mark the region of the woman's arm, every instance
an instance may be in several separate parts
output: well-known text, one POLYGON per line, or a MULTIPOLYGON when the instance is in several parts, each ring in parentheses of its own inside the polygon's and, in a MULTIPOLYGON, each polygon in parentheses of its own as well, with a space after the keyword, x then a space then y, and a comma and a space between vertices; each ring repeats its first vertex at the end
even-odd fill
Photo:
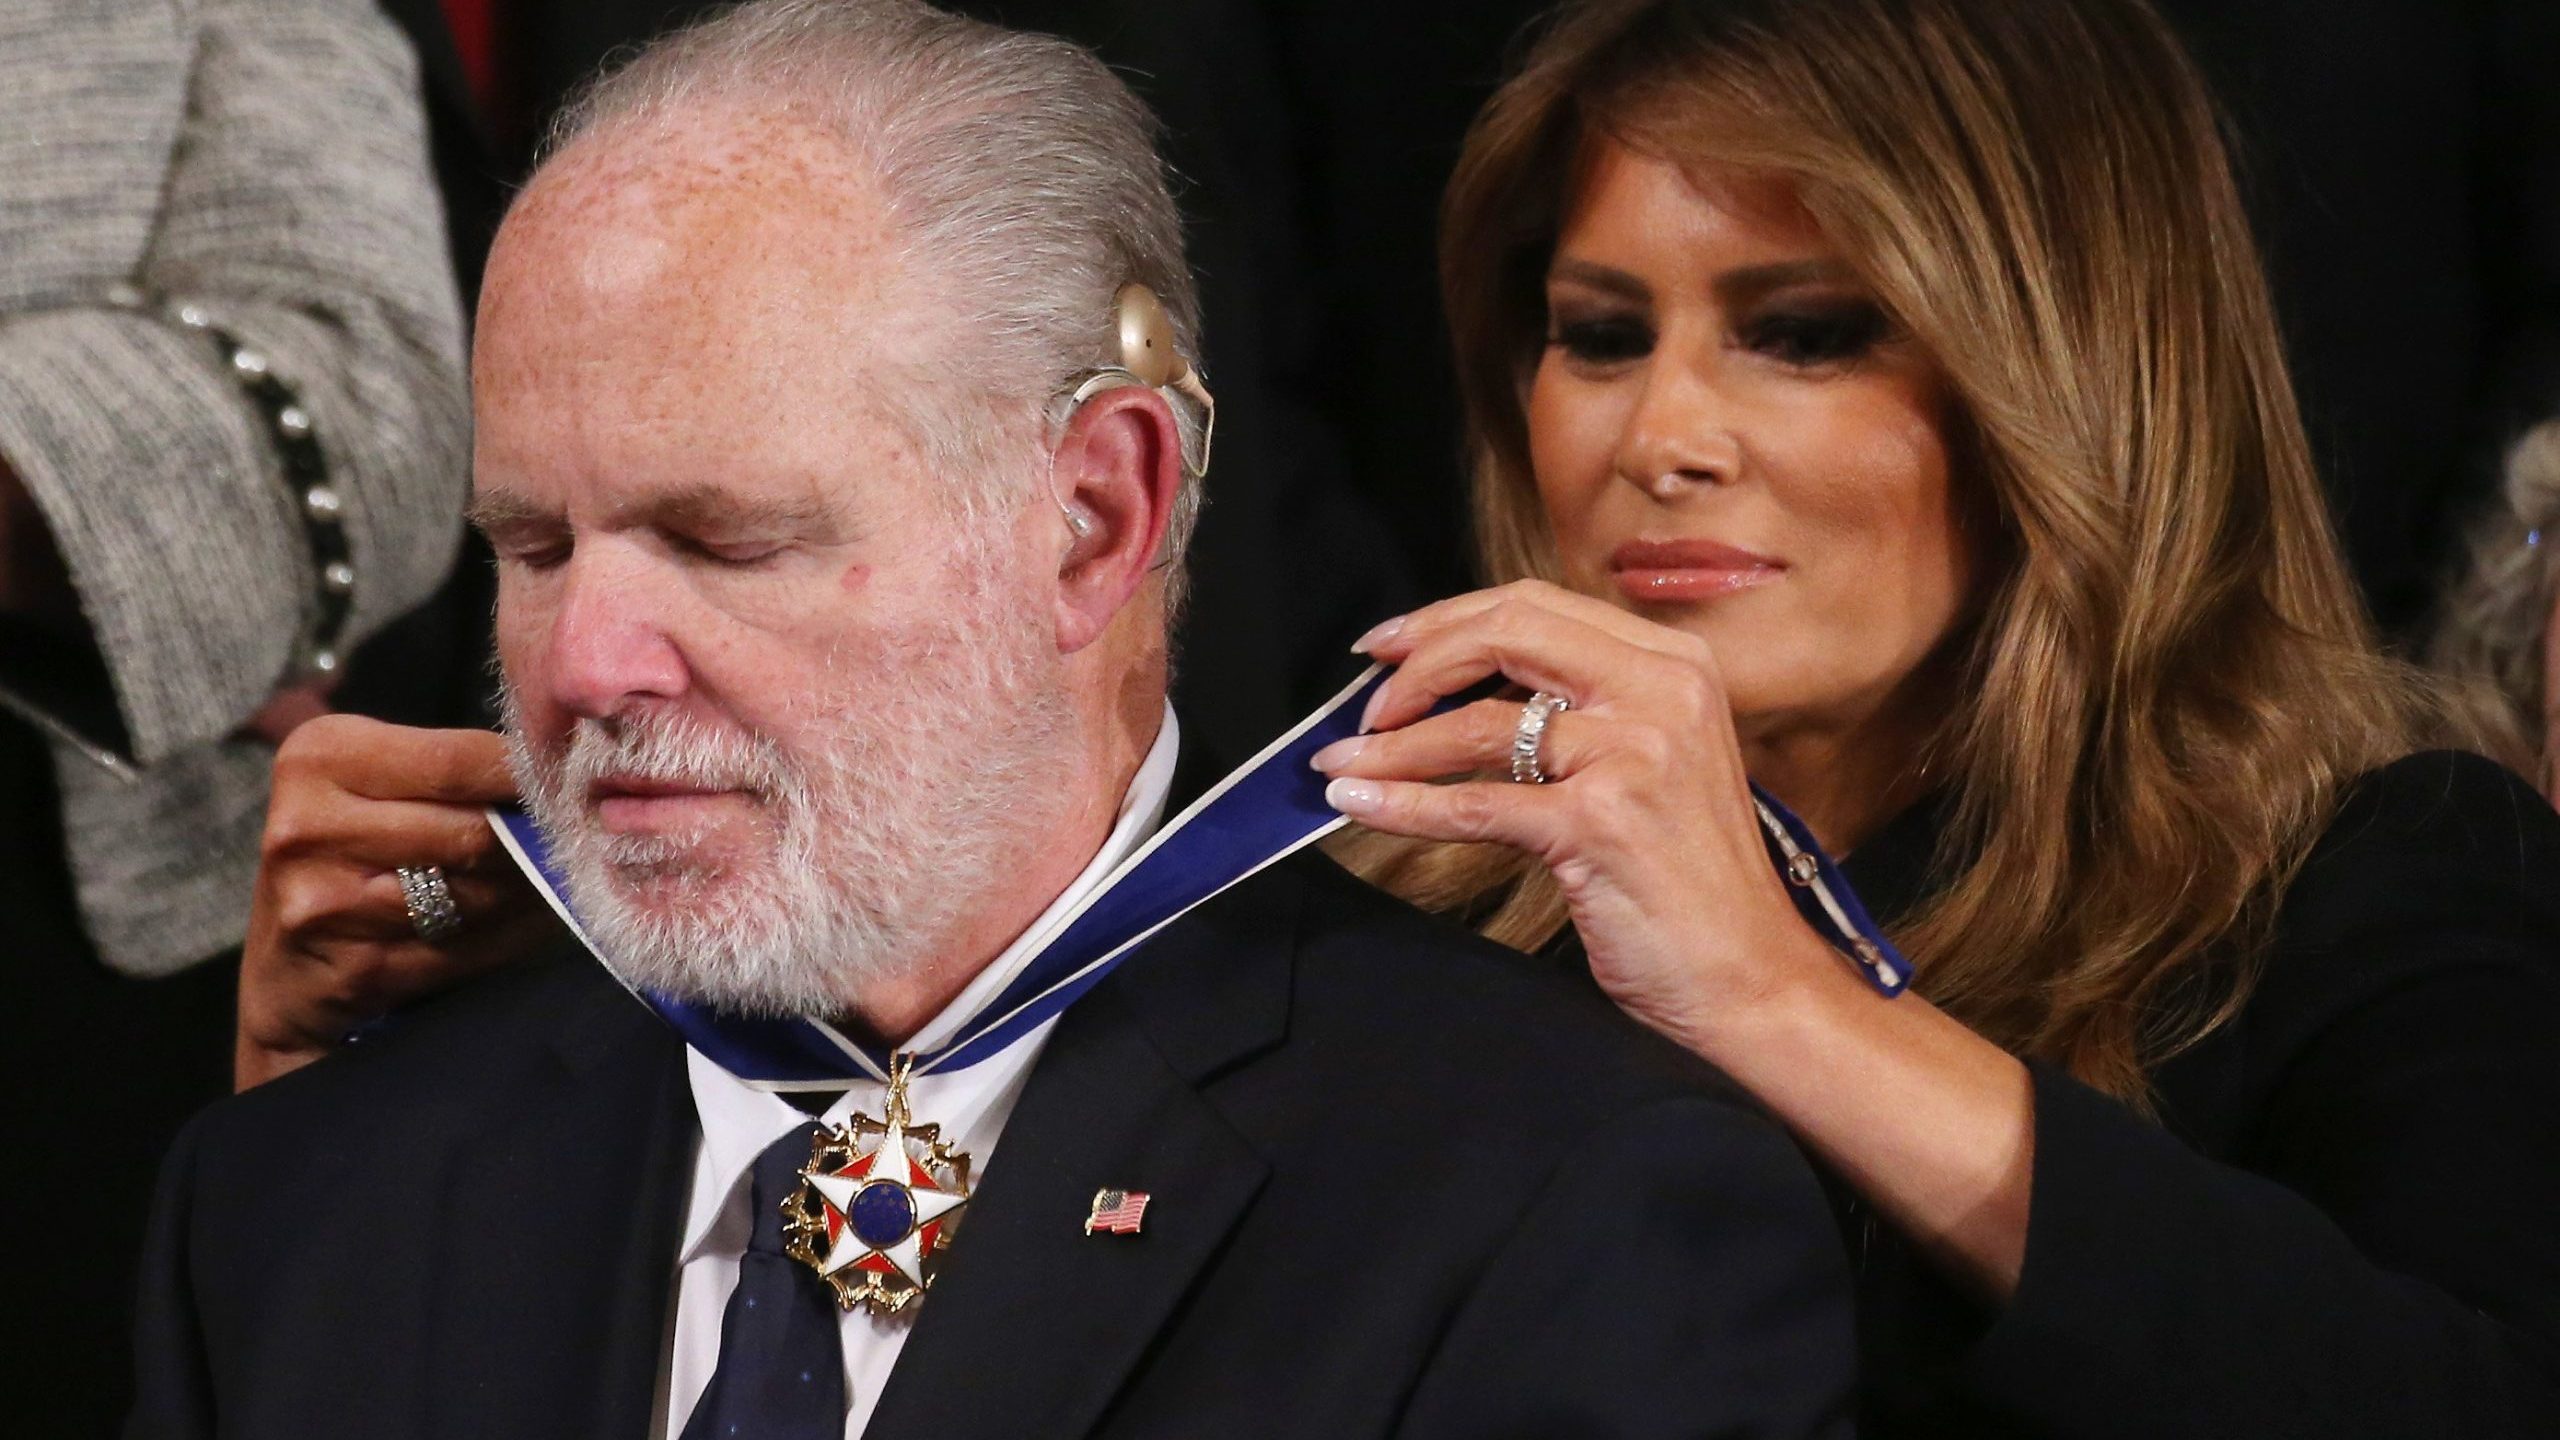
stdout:
POLYGON ((259 352, 299 395, 323 454, 356 566, 349 643, 421 600, 447 570, 459 537, 468 431, 459 310, 428 176, 413 64, 395 31, 362 0, 205 0, 175 23, 164 9, 118 6, 58 36, 18 36, 7 68, 33 137, 0 183, 0 209, 29 221, 13 238, 61 273, 21 288, 28 300, 0 318, 0 447, 63 559, 113 692, 132 757, 147 763, 224 736, 246 722, 290 676, 296 644, 323 586, 269 425, 209 337, 172 317, 188 305, 259 352))
MULTIPOLYGON (((1530 584, 1444 603, 1412 615, 1371 653, 1403 665, 1372 717, 1385 733, 1321 758, 1337 804, 1372 827, 1433 838, 1507 843, 1539 855, 1561 882, 1596 977, 1633 1016, 1698 1051, 1748 1087, 1935 1264, 1988 1303, 1994 1317, 1960 1381, 1980 1401, 2058 1435, 2528 1435, 2558 1424, 2560 1197, 2560 1000, 2549 993, 2555 935, 2534 931, 2513 886, 2472 894, 2436 925, 2385 937, 2351 924, 2367 944, 2443 946, 2468 923, 2492 930, 2504 980, 2449 980, 2463 966, 2421 965, 2414 980, 2305 1030, 2259 1115, 2262 1174, 2213 1161, 2068 1078, 2030 1069, 1915 996, 1880 997, 1799 920, 1759 852, 1730 725, 1704 648, 1585 598, 1530 584), (1547 736, 1555 785, 1423 784, 1425 778, 1502 769, 1517 705, 1492 701, 1423 720, 1435 700, 1495 673, 1575 699, 1547 736)), ((2475 860, 2436 835, 2406 848, 2444 856, 2445 880, 2387 862, 2341 889, 2371 893, 2405 885, 2439 894, 2475 860)), ((2351 959, 2330 949, 2304 962, 2314 979, 2351 959)), ((2252 1010, 2285 1003, 2285 976, 2272 976, 2252 1010)))
POLYGON ((485 731, 411 729, 350 714, 317 718, 288 737, 277 754, 241 966, 235 1049, 234 1087, 244 1090, 322 1057, 354 1031, 403 1004, 529 952, 558 934, 557 923, 518 875, 486 820, 483 808, 517 799, 501 736, 485 731), (426 865, 442 869, 460 916, 457 933, 432 942, 415 932, 397 868, 426 865))
POLYGON ((2288 891, 2261 978, 2229 1035, 2161 1070, 2162 1101, 2229 1163, 2219 1163, 2063 1076, 2039 1068, 2034 1214, 2020 1288, 1965 1355, 1968 1382, 2007 1410, 2077 1433, 2495 1437, 2560 1433, 2560 1080, 2560 821, 2517 780, 2477 757, 2437 755, 2402 760, 2355 787, 2317 856, 2288 891))
POLYGON ((1784 964, 1791 977, 1756 1002, 1693 1016, 1671 1037, 1712 1061, 1751 1091, 1828 1167, 1863 1195, 1885 1222, 1912 1241, 1925 1257, 1981 1299, 2005 1302, 2016 1288, 2027 1250, 2037 1120, 2033 1086, 2027 1066, 1913 993, 1888 1000, 1862 983, 1809 931, 1806 954, 1784 964))
POLYGON ((1375 658, 1399 665, 1367 717, 1378 732, 1318 755, 1335 805, 1374 829, 1439 839, 1502 842, 1536 853, 1561 881, 1596 978, 1631 1015, 1726 1069, 1945 1266, 1994 1299, 2014 1286, 2025 1241, 2033 1110, 2026 1067, 1915 996, 1883 998, 1802 922, 1765 857, 1727 702, 1705 643, 1555 586, 1526 582, 1424 608, 1368 648, 1375 658), (1506 769, 1519 704, 1490 700, 1425 720, 1431 705, 1494 674, 1571 698, 1574 707, 1550 723, 1542 753, 1556 784, 1419 784, 1436 776, 1506 769))

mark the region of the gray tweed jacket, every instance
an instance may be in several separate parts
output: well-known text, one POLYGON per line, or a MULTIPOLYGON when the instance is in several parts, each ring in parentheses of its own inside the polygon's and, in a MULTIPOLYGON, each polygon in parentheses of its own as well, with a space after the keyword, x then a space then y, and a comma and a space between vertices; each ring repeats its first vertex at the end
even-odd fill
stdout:
POLYGON ((426 597, 454 560, 467 481, 468 416, 459 308, 428 168, 413 56, 367 0, 7 0, 0 4, 0 452, 35 499, 69 568, 125 734, 110 742, 31 698, 0 655, 0 700, 45 729, 53 749, 73 877, 90 936, 108 964, 136 975, 169 971, 236 943, 243 936, 272 753, 239 728, 294 671, 324 583, 297 489, 288 489, 274 418, 254 401, 211 334, 174 318, 181 305, 265 356, 298 393, 326 463, 354 573, 349 644, 426 597))

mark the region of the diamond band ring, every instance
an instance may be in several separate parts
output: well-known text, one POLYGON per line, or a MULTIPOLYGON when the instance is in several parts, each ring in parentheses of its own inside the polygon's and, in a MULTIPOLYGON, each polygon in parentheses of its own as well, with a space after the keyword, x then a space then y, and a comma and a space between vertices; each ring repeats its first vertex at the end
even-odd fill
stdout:
POLYGON ((1539 690, 1524 704, 1514 733, 1511 750, 1510 777, 1516 783, 1545 784, 1550 778, 1541 766, 1541 748, 1545 731, 1552 717, 1571 709, 1570 701, 1560 696, 1539 690))
POLYGON ((408 921, 420 939, 431 942, 439 941, 460 927, 461 916, 443 872, 437 865, 398 867, 395 873, 401 885, 408 921))

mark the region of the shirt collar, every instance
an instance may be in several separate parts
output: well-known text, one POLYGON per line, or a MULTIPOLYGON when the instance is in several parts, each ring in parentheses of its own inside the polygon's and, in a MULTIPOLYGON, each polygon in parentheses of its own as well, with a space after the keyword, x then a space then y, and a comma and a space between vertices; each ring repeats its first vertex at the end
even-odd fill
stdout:
MULTIPOLYGON (((944 1042, 1021 973, 1069 914, 1160 827, 1165 815, 1180 745, 1178 722, 1168 704, 1153 744, 1125 792, 1114 828, 1088 864, 1030 925, 911 1040, 909 1048, 926 1051, 944 1042)), ((688 1075, 703 1136, 681 1255, 689 1258, 704 1244, 763 1149, 812 1118, 775 1094, 747 1085, 688 1047, 688 1075)), ((1046 1039, 1045 1025, 1014 1047, 1027 1051, 1046 1039)), ((916 1082, 920 1087, 943 1077, 927 1076, 916 1082)), ((842 1100, 828 1113, 847 1107, 842 1100)))

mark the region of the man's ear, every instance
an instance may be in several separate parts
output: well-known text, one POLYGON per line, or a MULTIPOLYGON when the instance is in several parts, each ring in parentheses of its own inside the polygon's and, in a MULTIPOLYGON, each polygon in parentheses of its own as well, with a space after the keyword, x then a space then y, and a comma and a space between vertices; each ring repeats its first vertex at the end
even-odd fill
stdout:
POLYGON ((1169 405, 1157 391, 1129 384, 1100 391, 1078 406, 1052 454, 1048 481, 1060 515, 1056 602, 1059 651, 1070 654, 1096 641, 1147 580, 1158 559, 1183 480, 1179 432, 1169 405))

